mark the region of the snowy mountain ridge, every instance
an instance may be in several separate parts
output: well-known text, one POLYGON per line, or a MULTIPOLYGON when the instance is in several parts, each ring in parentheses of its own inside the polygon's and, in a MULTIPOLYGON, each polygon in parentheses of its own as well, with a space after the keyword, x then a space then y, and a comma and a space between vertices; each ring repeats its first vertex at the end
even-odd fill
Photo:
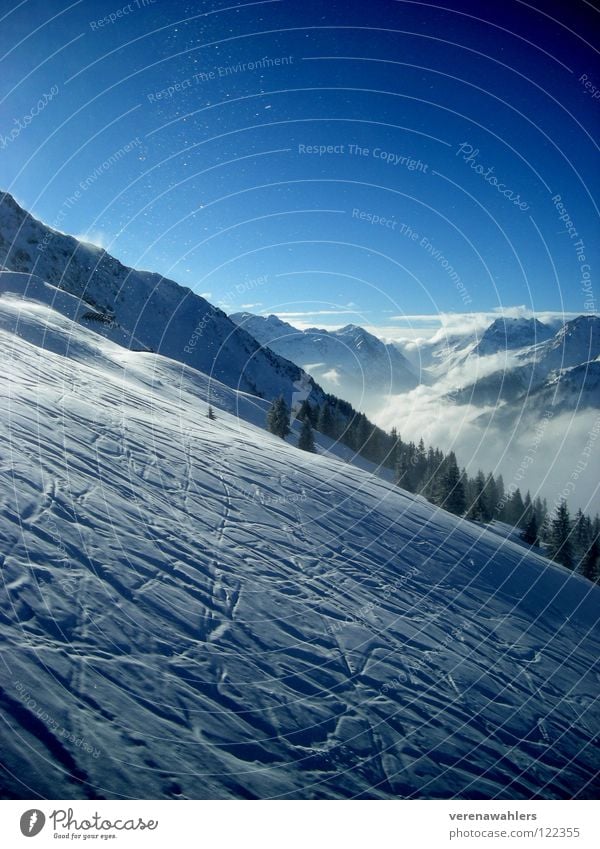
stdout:
POLYGON ((600 398, 594 378, 596 368, 593 364, 600 355, 600 317, 593 315, 578 317, 565 323, 557 332, 542 342, 514 351, 507 350, 507 363, 498 363, 493 370, 454 392, 453 399, 460 403, 469 403, 483 406, 504 404, 502 414, 504 418, 526 413, 536 416, 548 403, 558 411, 576 410, 600 407, 600 398))
MULTIPOLYGON (((281 393, 290 401, 295 389, 293 384, 302 379, 300 368, 262 347, 248 334, 229 320, 224 312, 188 289, 155 273, 128 268, 103 250, 58 232, 38 221, 20 207, 9 193, 0 196, 0 266, 10 271, 30 274, 85 301, 98 315, 93 327, 100 334, 116 340, 115 330, 119 331, 121 344, 129 344, 159 353, 211 375, 217 381, 266 398, 273 398, 281 393)), ((314 400, 318 402, 323 396, 322 390, 311 383, 314 400)))
POLYGON ((554 335, 554 329, 534 318, 521 318, 503 317, 495 320, 490 326, 486 328, 475 348, 473 353, 484 356, 506 350, 522 349, 545 341, 554 335))
POLYGON ((385 343, 358 325, 350 324, 336 330, 312 328, 301 331, 274 315, 260 316, 245 312, 230 314, 231 320, 246 330, 263 345, 300 366, 328 391, 343 397, 360 409, 368 406, 371 396, 377 396, 402 393, 416 387, 419 381, 406 358, 395 345, 385 343))

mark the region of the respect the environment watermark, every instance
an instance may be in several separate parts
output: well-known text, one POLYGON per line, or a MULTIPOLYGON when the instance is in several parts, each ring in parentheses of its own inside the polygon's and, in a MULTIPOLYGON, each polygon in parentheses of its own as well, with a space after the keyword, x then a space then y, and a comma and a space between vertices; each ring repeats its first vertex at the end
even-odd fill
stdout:
POLYGON ((406 222, 400 222, 392 216, 387 216, 368 210, 362 210, 358 208, 353 208, 351 214, 352 218, 358 221, 366 223, 371 226, 384 228, 398 234, 409 241, 414 243, 428 254, 442 269, 454 284, 464 305, 472 304, 472 299, 463 281, 457 271, 444 254, 427 236, 421 234, 406 222))
MULTIPOLYGON (((80 181, 76 190, 64 200, 51 226, 56 229, 60 229, 71 210, 79 201, 87 190, 93 186, 102 175, 108 171, 125 156, 142 145, 141 139, 137 137, 124 145, 108 157, 80 181)), ((44 253, 55 234, 49 229, 43 239, 37 246, 38 252, 44 253)))
POLYGON ((201 84, 240 74, 292 65, 295 59, 292 55, 271 57, 265 56, 251 61, 219 66, 203 71, 196 72, 189 77, 179 80, 146 95, 147 100, 151 103, 170 99, 175 95, 201 84))

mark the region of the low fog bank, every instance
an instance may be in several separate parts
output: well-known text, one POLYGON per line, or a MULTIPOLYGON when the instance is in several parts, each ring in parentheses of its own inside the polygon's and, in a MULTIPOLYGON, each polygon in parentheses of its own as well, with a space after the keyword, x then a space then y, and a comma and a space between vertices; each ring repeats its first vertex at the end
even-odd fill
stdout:
POLYGON ((517 414, 512 426, 496 423, 493 409, 455 404, 441 397, 437 388, 421 386, 411 392, 389 398, 377 410, 373 404, 369 412, 374 422, 386 430, 396 427, 403 440, 417 442, 422 437, 427 445, 437 446, 444 451, 455 450, 460 467, 465 465, 470 474, 480 469, 502 475, 506 489, 519 487, 524 495, 527 490, 546 498, 550 509, 565 496, 573 513, 579 507, 591 515, 600 510, 599 474, 600 430, 600 411, 592 410, 554 415, 548 410, 536 420, 530 414, 520 422, 517 414))

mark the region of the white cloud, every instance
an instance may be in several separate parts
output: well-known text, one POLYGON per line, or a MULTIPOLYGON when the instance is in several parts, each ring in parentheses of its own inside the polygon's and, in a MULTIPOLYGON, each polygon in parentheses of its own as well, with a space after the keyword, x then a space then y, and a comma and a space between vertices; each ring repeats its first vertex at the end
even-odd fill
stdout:
POLYGON ((311 316, 336 315, 341 315, 350 314, 355 316, 360 314, 354 309, 328 309, 324 310, 287 312, 277 312, 273 313, 283 320, 291 318, 307 318, 311 316))
POLYGON ((91 230, 86 233, 76 235, 75 238, 79 241, 90 244, 105 251, 111 243, 111 239, 106 234, 99 230, 91 230))
POLYGON ((336 385, 340 385, 341 381, 340 380, 340 375, 338 371, 334 368, 322 374, 322 380, 326 380, 336 385))
POLYGON ((489 311, 461 313, 418 314, 392 315, 386 318, 386 324, 363 324, 366 330, 385 341, 397 343, 404 350, 408 352, 428 343, 440 342, 449 336, 467 336, 481 333, 495 320, 503 316, 507 318, 536 318, 541 322, 556 327, 567 321, 580 316, 581 312, 541 311, 534 311, 522 305, 516 306, 499 307, 489 311), (399 324, 389 324, 393 321, 399 324))
MULTIPOLYGON (((402 322, 403 326, 399 326, 394 329, 393 334, 395 339, 409 338, 414 340, 416 332, 427 339, 438 334, 439 338, 443 338, 446 334, 459 335, 466 335, 483 330, 499 317, 514 318, 537 318, 540 322, 554 325, 561 324, 580 315, 580 312, 542 311, 535 311, 523 305, 498 307, 488 311, 461 313, 416 314, 412 315, 393 315, 387 320, 402 322)), ((384 329, 389 333, 389 326, 384 329)))

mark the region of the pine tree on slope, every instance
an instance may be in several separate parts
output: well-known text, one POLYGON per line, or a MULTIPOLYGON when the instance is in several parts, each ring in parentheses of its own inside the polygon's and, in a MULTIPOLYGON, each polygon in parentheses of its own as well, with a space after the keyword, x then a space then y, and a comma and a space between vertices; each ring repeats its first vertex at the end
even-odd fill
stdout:
POLYGON ((302 450, 312 453, 316 452, 312 428, 309 420, 305 419, 302 424, 301 430, 298 443, 298 447, 302 450))
POLYGON ((575 565, 571 537, 571 522, 566 502, 562 501, 558 508, 555 516, 552 520, 550 526, 548 549, 548 556, 553 560, 561 564, 570 569, 573 569, 575 565))
POLYGON ((317 430, 321 433, 334 439, 334 422, 329 404, 326 401, 320 409, 317 422, 317 430))
POLYGON ((289 420, 290 416, 290 411, 282 395, 272 403, 267 415, 267 425, 270 432, 284 439, 290 432, 289 420))
POLYGON ((444 491, 444 496, 442 502, 442 506, 447 510, 457 515, 462 516, 466 507, 466 502, 463 479, 458 467, 455 454, 452 450, 446 459, 445 467, 442 479, 442 487, 444 491))
POLYGON ((582 561, 581 572, 583 576, 596 583, 600 583, 600 546, 597 536, 592 542, 582 561))
POLYGON ((521 537, 525 543, 532 546, 537 545, 539 541, 538 525, 535 511, 532 509, 527 525, 522 533, 521 537))

